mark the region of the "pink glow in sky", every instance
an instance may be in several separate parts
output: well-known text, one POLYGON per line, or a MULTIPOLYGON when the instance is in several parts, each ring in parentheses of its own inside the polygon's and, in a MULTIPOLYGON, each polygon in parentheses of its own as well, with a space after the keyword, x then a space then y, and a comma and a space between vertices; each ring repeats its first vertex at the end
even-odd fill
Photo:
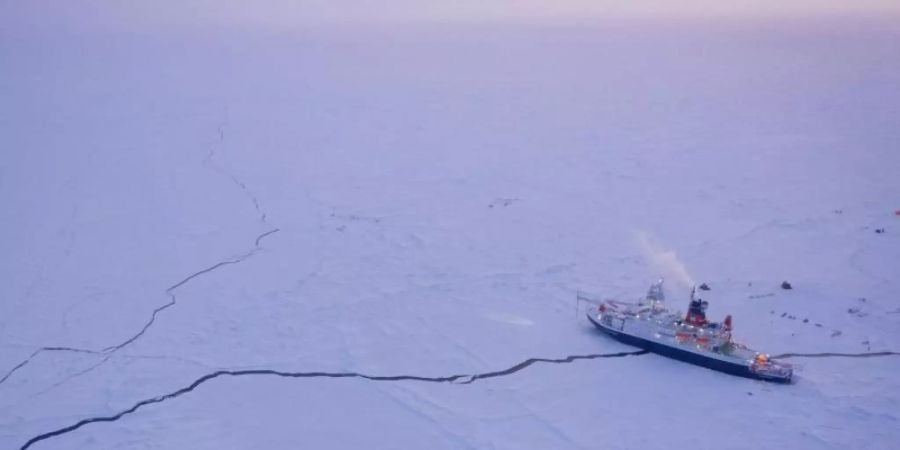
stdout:
POLYGON ((900 16, 900 0, 689 0, 672 1, 662 0, 631 1, 615 0, 262 0, 256 1, 212 0, 157 0, 149 2, 126 2, 110 0, 68 0, 64 2, 45 0, 10 0, 0 7, 0 26, 7 27, 23 22, 47 26, 74 26, 149 27, 172 25, 229 25, 271 27, 302 25, 418 23, 515 22, 550 23, 597 18, 746 18, 844 16, 900 16))

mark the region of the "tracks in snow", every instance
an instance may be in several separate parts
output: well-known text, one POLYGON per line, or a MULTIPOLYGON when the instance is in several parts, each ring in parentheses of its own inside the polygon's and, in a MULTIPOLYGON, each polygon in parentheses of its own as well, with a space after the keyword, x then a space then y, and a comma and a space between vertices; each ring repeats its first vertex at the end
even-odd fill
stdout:
POLYGON ((28 440, 19 450, 25 450, 42 441, 75 431, 82 427, 92 423, 113 422, 146 406, 164 402, 191 392, 202 384, 222 377, 261 376, 274 376, 286 378, 358 378, 380 382, 397 382, 408 381, 438 383, 470 384, 478 380, 511 375, 537 363, 565 364, 580 360, 607 358, 617 358, 644 355, 649 351, 641 351, 580 355, 573 355, 558 359, 538 358, 530 358, 507 369, 477 374, 434 377, 411 375, 377 376, 354 372, 288 372, 265 369, 251 370, 222 370, 210 373, 197 379, 187 386, 172 392, 140 401, 129 408, 109 416, 102 416, 84 419, 69 426, 41 434, 28 440))

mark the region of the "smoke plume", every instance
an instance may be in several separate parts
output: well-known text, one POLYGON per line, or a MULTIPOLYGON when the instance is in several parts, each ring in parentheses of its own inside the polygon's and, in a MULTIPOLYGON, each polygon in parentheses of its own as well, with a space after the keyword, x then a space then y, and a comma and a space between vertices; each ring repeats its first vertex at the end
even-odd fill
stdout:
POLYGON ((644 232, 639 232, 636 236, 637 244, 641 251, 643 256, 652 269, 666 278, 687 289, 692 288, 695 284, 685 265, 679 260, 675 251, 663 248, 650 236, 644 232))

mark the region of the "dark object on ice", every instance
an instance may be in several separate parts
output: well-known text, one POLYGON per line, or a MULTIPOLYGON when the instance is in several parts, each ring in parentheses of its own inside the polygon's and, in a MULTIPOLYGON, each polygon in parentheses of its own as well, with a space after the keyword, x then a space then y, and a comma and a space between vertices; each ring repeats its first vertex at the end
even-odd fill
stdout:
POLYGON ((803 323, 808 323, 809 321, 809 319, 808 318, 804 318, 803 321, 803 323))
POLYGON ((699 289, 706 291, 708 291, 712 289, 705 283, 701 283, 703 284, 699 285, 699 289))
POLYGON ((514 198, 498 198, 491 202, 488 206, 489 208, 500 207, 507 207, 520 199, 514 198))
POLYGON ((604 301, 596 310, 587 312, 587 316, 593 325, 605 334, 623 343, 641 348, 674 359, 733 375, 781 383, 790 383, 792 376, 792 367, 788 364, 777 361, 763 354, 731 340, 732 324, 731 316, 727 316, 723 322, 709 322, 704 314, 708 303, 692 296, 688 314, 685 318, 666 309, 662 301, 647 297, 638 303, 626 303, 613 300, 604 301))
POLYGON ((842 333, 842 332, 838 330, 834 330, 831 335, 832 339, 834 337, 840 336, 842 333))
POLYGON ((782 313, 781 317, 783 318, 787 316, 787 313, 785 312, 783 313, 782 313))
POLYGON ((786 290, 790 290, 793 289, 791 284, 789 282, 785 281, 784 280, 781 284, 781 288, 786 290))
POLYGON ((877 228, 879 229, 875 229, 875 233, 876 233, 880 234, 885 233, 885 228, 877 228))

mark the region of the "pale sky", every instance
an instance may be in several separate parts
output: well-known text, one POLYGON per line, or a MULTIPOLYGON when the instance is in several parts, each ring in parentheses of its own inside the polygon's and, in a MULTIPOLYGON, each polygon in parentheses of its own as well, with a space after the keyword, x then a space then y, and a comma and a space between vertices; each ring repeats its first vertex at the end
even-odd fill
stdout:
POLYGON ((5 0, 0 5, 0 27, 12 27, 30 24, 41 27, 138 27, 216 25, 233 25, 257 27, 272 27, 304 25, 406 23, 505 22, 525 21, 541 23, 623 17, 680 18, 711 17, 719 18, 802 17, 857 15, 878 16, 885 15, 900 16, 900 0, 604 0, 245 0, 159 0, 137 1, 111 0, 5 0))

